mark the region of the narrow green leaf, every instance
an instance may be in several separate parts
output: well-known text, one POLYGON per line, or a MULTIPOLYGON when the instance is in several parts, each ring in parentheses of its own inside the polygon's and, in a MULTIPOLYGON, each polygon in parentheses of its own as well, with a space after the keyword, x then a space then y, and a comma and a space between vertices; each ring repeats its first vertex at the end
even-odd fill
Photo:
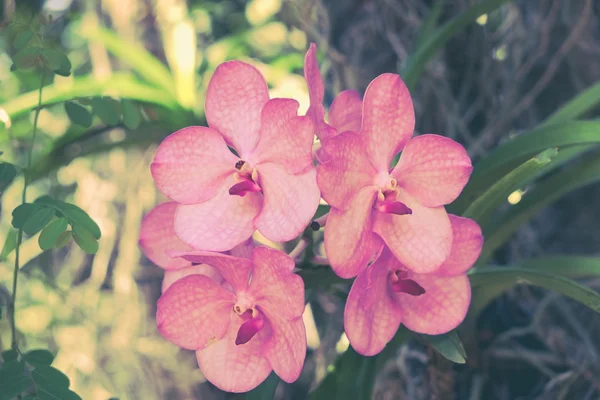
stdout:
POLYGON ((582 256, 574 256, 568 255, 560 256, 549 256, 530 259, 519 262, 513 266, 529 270, 536 270, 565 277, 572 278, 595 277, 600 276, 600 257, 582 256))
POLYGON ((420 48, 434 33, 440 17, 443 10, 443 6, 446 0, 437 0, 434 4, 430 11, 425 20, 419 29, 418 37, 417 38, 415 48, 420 48))
POLYGON ((45 227, 53 218, 55 214, 55 209, 48 207, 43 207, 36 210, 27 220, 23 225, 22 230, 27 234, 31 236, 34 235, 45 227))
POLYGON ((485 241, 480 260, 482 264, 491 257, 494 251, 504 244, 521 226, 533 217, 541 210, 568 193, 584 186, 600 181, 600 155, 597 151, 588 155, 575 166, 563 170, 539 183, 524 194, 521 201, 515 205, 510 206, 508 210, 492 220, 484 230, 485 241))
POLYGON ((35 383, 36 384, 42 387, 57 387, 68 388, 70 383, 68 377, 56 368, 47 365, 43 365, 35 368, 31 373, 32 378, 35 383))
POLYGON ((1 354, 2 360, 5 364, 6 363, 17 360, 18 358, 18 354, 15 350, 11 349, 3 351, 2 352, 1 354))
POLYGON ((468 275, 473 288, 482 288, 487 289, 487 285, 492 286, 501 287, 507 290, 517 284, 529 284, 558 292, 579 302, 593 310, 600 313, 600 294, 591 289, 581 285, 574 281, 560 276, 544 272, 538 270, 515 267, 490 267, 488 268, 478 269, 468 275))
POLYGON ((552 157, 557 154, 557 149, 548 149, 515 169, 497 182, 471 204, 463 214, 463 216, 476 220, 480 225, 484 226, 488 221, 492 214, 498 207, 506 202, 509 195, 529 181, 531 176, 537 174, 539 170, 551 161, 552 157))
POLYGON ((275 392, 280 381, 280 379, 273 371, 264 382, 262 382, 259 386, 245 394, 244 397, 247 400, 270 400, 274 398, 275 392))
POLYGON ((12 182, 17 174, 17 169, 13 164, 2 162, 0 165, 0 195, 12 182))
POLYGON ((42 208, 38 204, 24 203, 15 208, 12 213, 12 218, 13 216, 12 223, 13 227, 17 229, 21 229, 28 219, 37 211, 42 208))
MULTIPOLYGON (((600 145, 600 122, 592 121, 568 121, 540 127, 526 133, 519 135, 496 148, 493 152, 476 164, 469 182, 457 200, 450 205, 448 211, 457 214, 462 214, 472 201, 490 188, 493 184, 515 168, 535 155, 549 148, 557 148, 564 152, 567 147, 577 146, 579 151, 569 149, 568 157, 562 159, 561 163, 554 164, 557 166, 589 149, 589 145, 600 145)), ((557 159, 561 158, 560 153, 557 159)))
POLYGON ((482 15, 493 11, 510 0, 485 0, 470 7, 431 34, 427 41, 417 48, 415 52, 410 56, 406 65, 401 74, 405 82, 409 89, 413 89, 427 62, 435 55, 436 51, 445 45, 459 31, 482 15))
POLYGON ((600 82, 597 83, 585 90, 579 93, 560 108, 548 118, 544 121, 544 125, 562 122, 572 119, 577 119, 593 108, 600 104, 600 82))
POLYGON ((70 120, 74 123, 81 126, 86 127, 90 127, 92 123, 92 114, 84 107, 72 101, 69 101, 64 103, 65 110, 70 120))
POLYGON ((54 246, 57 249, 64 247, 70 242, 73 237, 73 232, 71 231, 64 231, 58 238, 54 246))
POLYGON ((27 46, 33 37, 34 36, 33 32, 29 30, 25 30, 18 33, 15 37, 13 44, 16 49, 21 49, 27 46))
POLYGON ((73 228, 73 236, 75 241, 80 248, 85 252, 89 254, 95 254, 98 250, 98 243, 96 239, 92 234, 92 233, 80 225, 74 225, 73 228))
POLYGON ((132 130, 138 128, 142 120, 142 116, 139 108, 136 104, 129 100, 123 99, 121 102, 123 116, 123 120, 124 124, 127 128, 132 130))
POLYGON ((111 98, 107 97, 99 97, 92 100, 92 105, 95 113, 105 124, 113 126, 119 123, 121 113, 119 103, 115 100, 111 98))
POLYGON ((37 350, 32 350, 28 352, 24 355, 24 358, 27 363, 36 367, 44 366, 44 365, 48 366, 51 365, 54 359, 54 355, 50 351, 43 349, 35 349, 37 350))
POLYGON ((14 229, 10 229, 7 234, 4 244, 0 253, 0 261, 1 261, 5 260, 10 253, 15 249, 17 244, 18 232, 14 229))
POLYGON ((424 339, 437 351, 443 356, 449 360, 456 363, 463 364, 466 362, 466 353, 458 335, 454 330, 445 334, 439 335, 427 335, 421 334, 420 336, 424 339))

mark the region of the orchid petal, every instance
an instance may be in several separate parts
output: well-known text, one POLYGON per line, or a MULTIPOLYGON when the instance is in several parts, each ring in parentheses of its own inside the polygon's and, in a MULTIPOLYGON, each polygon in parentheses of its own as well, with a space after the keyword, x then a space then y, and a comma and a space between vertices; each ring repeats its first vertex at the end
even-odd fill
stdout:
POLYGON ((196 248, 213 251, 224 251, 229 250, 251 236, 255 229, 253 219, 259 212, 262 201, 262 195, 258 193, 247 193, 244 197, 229 195, 229 188, 236 183, 233 174, 223 184, 220 191, 211 199, 202 203, 190 205, 179 205, 175 215, 175 232, 183 241, 196 248))
POLYGON ((286 319, 275 313, 270 312, 265 309, 264 311, 269 323, 268 326, 271 333, 270 339, 265 342, 263 349, 265 358, 268 360, 274 371, 284 382, 291 383, 297 380, 301 373, 306 355, 306 349, 307 345, 305 328, 301 315, 291 320, 286 319))
POLYGON ((360 94, 354 90, 344 90, 337 95, 330 106, 329 115, 329 124, 337 130, 337 132, 347 132, 345 131, 359 132, 361 128, 362 114, 362 100, 360 94))
POLYGON ((139 238, 139 245, 146 256, 155 264, 162 268, 170 270, 188 267, 191 263, 182 259, 174 259, 164 252, 168 250, 177 251, 185 251, 192 250, 192 247, 188 245, 176 236, 174 229, 174 218, 177 207, 177 203, 173 202, 166 202, 157 206, 148 213, 142 221, 139 238))
POLYGON ((401 293, 396 294, 396 301, 402 310, 403 316, 402 322, 408 329, 420 333, 435 335, 446 333, 455 328, 464 320, 470 303, 471 293, 470 284, 466 275, 461 275, 450 277, 441 277, 434 275, 409 274, 409 277, 425 289, 425 293, 419 296, 401 293))
POLYGON ((262 109, 269 99, 268 87, 262 75, 255 67, 240 61, 229 61, 218 65, 209 83, 206 94, 205 113, 209 126, 221 133, 228 145, 234 147, 242 157, 250 153, 255 147, 259 139, 260 119, 262 109))
POLYGON ((268 239, 281 242, 291 240, 300 235, 310 222, 319 204, 320 194, 316 181, 316 170, 311 167, 307 172, 297 175, 290 175, 279 165, 272 163, 265 163, 258 166, 259 181, 263 190, 264 200, 263 206, 261 211, 254 220, 255 227, 268 239))
POLYGON ((373 185, 361 189, 354 198, 348 210, 344 211, 332 208, 329 214, 325 228, 324 239, 325 251, 334 272, 342 278, 351 278, 360 273, 377 252, 381 249, 382 241, 372 233, 373 217, 373 204, 377 189, 373 185))
POLYGON ((332 207, 344 210, 348 208, 354 196, 362 187, 374 184, 376 173, 365 152, 363 138, 352 132, 345 132, 330 139, 324 143, 322 149, 327 155, 322 164, 317 167, 317 182, 323 197, 332 207))
POLYGON ((250 291, 256 299, 256 303, 267 312, 268 310, 271 316, 274 312, 282 317, 290 320, 296 317, 301 316, 304 310, 304 284, 302 278, 292 272, 294 265, 294 261, 286 254, 280 251, 268 248, 263 246, 260 246, 255 249, 253 256, 254 268, 250 285, 250 291))
POLYGON ((392 255, 385 250, 376 262, 358 275, 351 288, 346 304, 344 314, 344 323, 345 331, 352 346, 358 353, 369 356, 379 353, 394 336, 402 320, 402 311, 395 305, 388 283, 389 270, 387 266, 392 255))
POLYGON ((415 123, 415 118, 413 106, 410 94, 406 86, 399 76, 395 74, 386 73, 379 76, 372 81, 366 89, 363 101, 363 115, 361 131, 369 158, 378 172, 387 172, 394 155, 400 151, 413 134, 415 123))
POLYGON ((437 135, 429 134, 415 137, 409 140, 402 152, 399 162, 392 172, 392 176, 396 178, 399 186, 403 188, 418 200, 420 204, 430 208, 449 204, 457 198, 468 181, 473 169, 469 156, 463 146, 449 138, 437 135))
POLYGON ((222 276, 213 268, 205 264, 195 265, 191 265, 191 262, 187 261, 190 266, 188 267, 175 270, 169 270, 165 271, 163 279, 161 289, 162 294, 175 282, 187 276, 197 274, 204 275, 208 277, 214 281, 218 284, 220 284, 222 280, 222 276))
POLYGON ((450 276, 463 274, 472 267, 479 257, 481 252, 484 240, 481 229, 474 220, 449 214, 449 218, 451 223, 453 234, 453 239, 451 252, 446 262, 436 271, 436 275, 450 276))
POLYGON ((234 296, 207 276, 194 274, 181 279, 174 282, 158 300, 156 320, 159 332, 169 341, 182 348, 194 350, 201 349, 214 339, 221 339, 227 330, 229 319, 234 302, 234 296))
POLYGON ((188 204, 203 202, 213 197, 222 185, 225 178, 235 171, 235 164, 238 159, 227 147, 221 135, 213 129, 199 126, 191 126, 180 130, 170 135, 161 143, 156 152, 151 168, 152 175, 158 189, 170 198, 179 203, 188 204))
POLYGON ((296 116, 299 105, 296 100, 290 99, 277 98, 269 100, 262 111, 262 121, 260 133, 260 141, 248 161, 255 166, 260 163, 272 162, 282 166, 290 174, 297 174, 312 165, 313 126, 310 118, 296 116))
POLYGON ((316 54, 316 45, 312 42, 305 56, 304 67, 304 76, 307 83, 309 93, 310 105, 305 115, 312 120, 315 132, 322 142, 333 136, 337 133, 335 129, 330 126, 324 121, 325 111, 323 104, 324 94, 324 84, 319 69, 316 54))
POLYGON ((377 213, 373 227, 374 232, 380 235, 392 252, 408 269, 421 273, 431 273, 438 269, 446 260, 450 254, 452 242, 452 230, 449 218, 443 207, 429 208, 422 206, 415 198, 400 190, 396 199, 402 202, 412 210, 412 214, 401 215, 377 213))
POLYGON ((250 391, 264 381, 272 370, 268 361, 262 354, 262 348, 269 335, 264 328, 246 343, 241 345, 236 345, 235 340, 240 327, 244 321, 231 312, 231 319, 227 333, 220 341, 196 352, 198 363, 205 378, 221 390, 238 393, 250 391))

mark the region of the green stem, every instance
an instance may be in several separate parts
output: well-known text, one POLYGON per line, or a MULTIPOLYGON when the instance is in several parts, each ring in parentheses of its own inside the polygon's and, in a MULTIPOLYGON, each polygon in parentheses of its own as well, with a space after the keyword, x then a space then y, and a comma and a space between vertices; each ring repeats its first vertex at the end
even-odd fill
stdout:
MULTIPOLYGON (((23 235, 22 229, 19 229, 18 233, 16 249, 15 250, 15 265, 13 273, 13 279, 12 296, 10 308, 11 342, 12 348, 18 352, 18 346, 16 332, 15 316, 16 312, 16 303, 18 276, 20 259, 20 247, 22 243, 23 235)), ((32 164, 32 157, 37 131, 38 120, 42 105, 42 94, 44 79, 44 70, 42 69, 40 76, 40 84, 38 94, 38 105, 35 111, 35 113, 31 143, 28 151, 27 162, 27 166, 24 172, 24 182, 22 194, 22 204, 26 203, 27 190, 29 181, 29 175, 32 164)))

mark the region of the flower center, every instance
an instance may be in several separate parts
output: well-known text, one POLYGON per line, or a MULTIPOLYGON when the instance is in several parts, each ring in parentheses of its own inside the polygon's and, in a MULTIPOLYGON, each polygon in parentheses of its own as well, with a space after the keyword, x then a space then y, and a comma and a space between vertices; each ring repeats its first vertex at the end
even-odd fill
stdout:
POLYGON ((236 172, 235 173, 235 179, 239 182, 232 186, 229 190, 229 195, 237 195, 243 197, 250 192, 259 192, 262 190, 257 181, 258 177, 258 173, 256 169, 252 168, 246 161, 242 160, 238 160, 235 165, 236 172))
POLYGON ((399 215, 408 215, 412 214, 412 210, 402 202, 396 200, 399 190, 396 179, 388 177, 381 186, 376 200, 373 206, 374 208, 383 213, 389 213, 399 215))
POLYGON ((404 293, 413 296, 419 296, 425 293, 425 289, 421 286, 415 281, 407 278, 408 274, 406 271, 396 270, 390 272, 388 279, 392 290, 397 293, 404 293))
POLYGON ((234 310, 238 316, 238 317, 245 321, 240 327, 237 334, 235 342, 236 345, 243 345, 250 341, 264 326, 264 318, 262 313, 255 308, 248 309, 240 314, 241 307, 237 304, 234 306, 234 310))

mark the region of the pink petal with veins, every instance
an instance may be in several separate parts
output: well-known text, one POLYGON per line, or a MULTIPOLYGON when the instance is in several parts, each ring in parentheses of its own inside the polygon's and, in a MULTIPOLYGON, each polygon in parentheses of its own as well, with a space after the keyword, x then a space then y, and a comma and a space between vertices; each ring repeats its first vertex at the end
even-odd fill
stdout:
POLYGON ((443 207, 429 208, 423 206, 414 198, 401 190, 396 198, 412 210, 412 215, 398 215, 377 213, 373 227, 373 231, 381 236, 393 253, 407 268, 420 273, 430 273, 440 268, 450 254, 452 243, 452 230, 449 218, 443 207))
POLYGON ((139 245, 146 256, 155 264, 162 268, 171 270, 188 267, 191 263, 182 259, 174 259, 165 253, 167 250, 178 251, 185 251, 192 250, 192 247, 188 245, 176 236, 174 229, 174 217, 177 206, 176 202, 167 202, 157 206, 148 213, 142 221, 140 230, 139 245))
POLYGON ((453 242, 450 255, 447 260, 437 272, 436 270, 436 275, 450 276, 463 274, 470 269, 480 256, 484 240, 481 229, 477 223, 473 220, 468 218, 459 217, 455 215, 449 214, 449 218, 451 223, 453 234, 453 242))
POLYGON ((323 106, 324 92, 324 87, 322 78, 319 69, 316 54, 316 45, 312 42, 305 56, 304 69, 304 75, 308 88, 310 101, 310 105, 306 114, 313 122, 315 132, 321 141, 325 141, 336 134, 336 130, 324 122, 325 110, 323 106))
POLYGON ((176 211, 175 220, 175 232, 183 241, 196 248, 213 251, 224 251, 229 250, 250 237, 255 229, 253 222, 254 217, 259 213, 262 201, 262 195, 258 193, 249 193, 243 197, 230 195, 229 190, 236 182, 233 176, 229 176, 224 182, 219 192, 211 199, 202 203, 190 205, 180 205, 176 211))
POLYGON ((429 207, 435 207, 449 204, 457 198, 468 181, 473 168, 469 157, 463 146, 449 138, 437 135, 429 134, 415 137, 408 141, 392 174, 397 180, 399 186, 403 188, 413 196, 423 205, 429 207))
POLYGON ((276 98, 269 101, 265 106, 262 112, 262 122, 260 132, 260 141, 248 160, 251 164, 255 166, 261 163, 273 162, 284 167, 288 174, 298 174, 313 165, 312 156, 312 147, 314 135, 312 121, 307 117, 296 116, 299 105, 296 100, 290 99, 276 98))
POLYGON ((249 291, 257 300, 257 304, 263 309, 271 315, 275 313, 288 320, 301 316, 304 310, 304 284, 302 278, 296 274, 292 273, 294 266, 294 261, 287 255, 280 251, 268 248, 263 246, 259 246, 254 250, 253 260, 255 266, 252 275, 249 291))
POLYGON ((261 354, 265 341, 270 338, 266 329, 262 329, 246 343, 241 345, 236 345, 235 341, 240 327, 244 322, 233 313, 230 313, 231 319, 227 333, 220 341, 196 352, 198 363, 205 378, 220 389, 225 391, 239 393, 252 390, 266 379, 272 370, 268 360, 261 354))
POLYGON ((348 210, 344 211, 332 208, 329 214, 325 228, 324 239, 325 251, 334 272, 342 278, 351 278, 360 273, 377 252, 381 249, 382 243, 381 239, 372 233, 372 229, 375 212, 373 206, 377 189, 373 186, 368 186, 361 189, 354 198, 348 210))
POLYGON ((207 276, 218 284, 222 283, 222 278, 220 274, 213 268, 205 264, 195 265, 191 265, 191 262, 187 261, 191 266, 185 268, 174 270, 169 270, 165 271, 163 279, 161 288, 161 292, 164 293, 172 284, 178 280, 190 275, 198 274, 207 276))
POLYGON ((344 90, 337 95, 330 106, 329 115, 329 124, 337 130, 337 132, 347 132, 345 131, 359 132, 361 128, 362 112, 362 100, 360 94, 354 90, 344 90))
POLYGON ((316 181, 316 170, 311 166, 306 172, 296 175, 289 175, 282 166, 272 163, 265 163, 257 166, 259 181, 263 190, 264 202, 261 210, 254 220, 255 227, 267 238, 273 241, 283 242, 291 240, 300 235, 312 219, 319 203, 320 193, 316 181))
POLYGON ((410 94, 406 86, 399 76, 395 74, 386 73, 379 76, 372 81, 366 90, 363 101, 363 111, 362 126, 360 134, 364 137, 364 141, 369 159, 378 172, 387 172, 394 155, 401 151, 408 140, 412 136, 415 124, 415 118, 413 106, 410 94))
POLYGON ((229 316, 235 300, 233 295, 207 276, 194 274, 174 282, 160 298, 157 304, 157 312, 156 319, 159 332, 169 341, 185 349, 195 350, 204 348, 213 338, 220 339, 225 333, 229 324, 229 316))
POLYGON ((167 137, 158 148, 151 166, 152 175, 157 186, 165 195, 179 203, 188 204, 206 201, 215 195, 226 177, 235 171, 234 166, 238 159, 227 147, 221 135, 213 129, 199 126, 192 126, 180 130, 167 137))
POLYGON ((322 148, 327 155, 328 159, 317 167, 317 182, 323 198, 333 207, 343 210, 348 209, 355 195, 361 188, 374 184, 376 173, 366 154, 363 138, 354 132, 346 132, 329 139, 322 148))
POLYGON ((470 303, 471 291, 469 280, 465 274, 452 277, 440 277, 435 274, 429 275, 409 274, 409 277, 425 289, 425 293, 419 296, 414 296, 402 293, 396 294, 396 300, 403 313, 403 323, 408 329, 420 333, 435 335, 446 333, 455 328, 464 320, 470 303))
POLYGON ((394 336, 402 320, 402 311, 395 305, 388 283, 388 276, 390 272, 388 268, 390 258, 393 257, 389 251, 384 251, 376 262, 358 275, 349 293, 344 312, 344 323, 345 331, 352 346, 358 353, 369 356, 379 353, 394 336))
POLYGON ((251 152, 258 142, 259 136, 261 113, 262 109, 269 99, 268 87, 262 75, 255 67, 240 61, 229 61, 219 65, 215 71, 209 83, 206 94, 205 111, 208 125, 220 133, 228 144, 236 149, 242 158, 251 152))

